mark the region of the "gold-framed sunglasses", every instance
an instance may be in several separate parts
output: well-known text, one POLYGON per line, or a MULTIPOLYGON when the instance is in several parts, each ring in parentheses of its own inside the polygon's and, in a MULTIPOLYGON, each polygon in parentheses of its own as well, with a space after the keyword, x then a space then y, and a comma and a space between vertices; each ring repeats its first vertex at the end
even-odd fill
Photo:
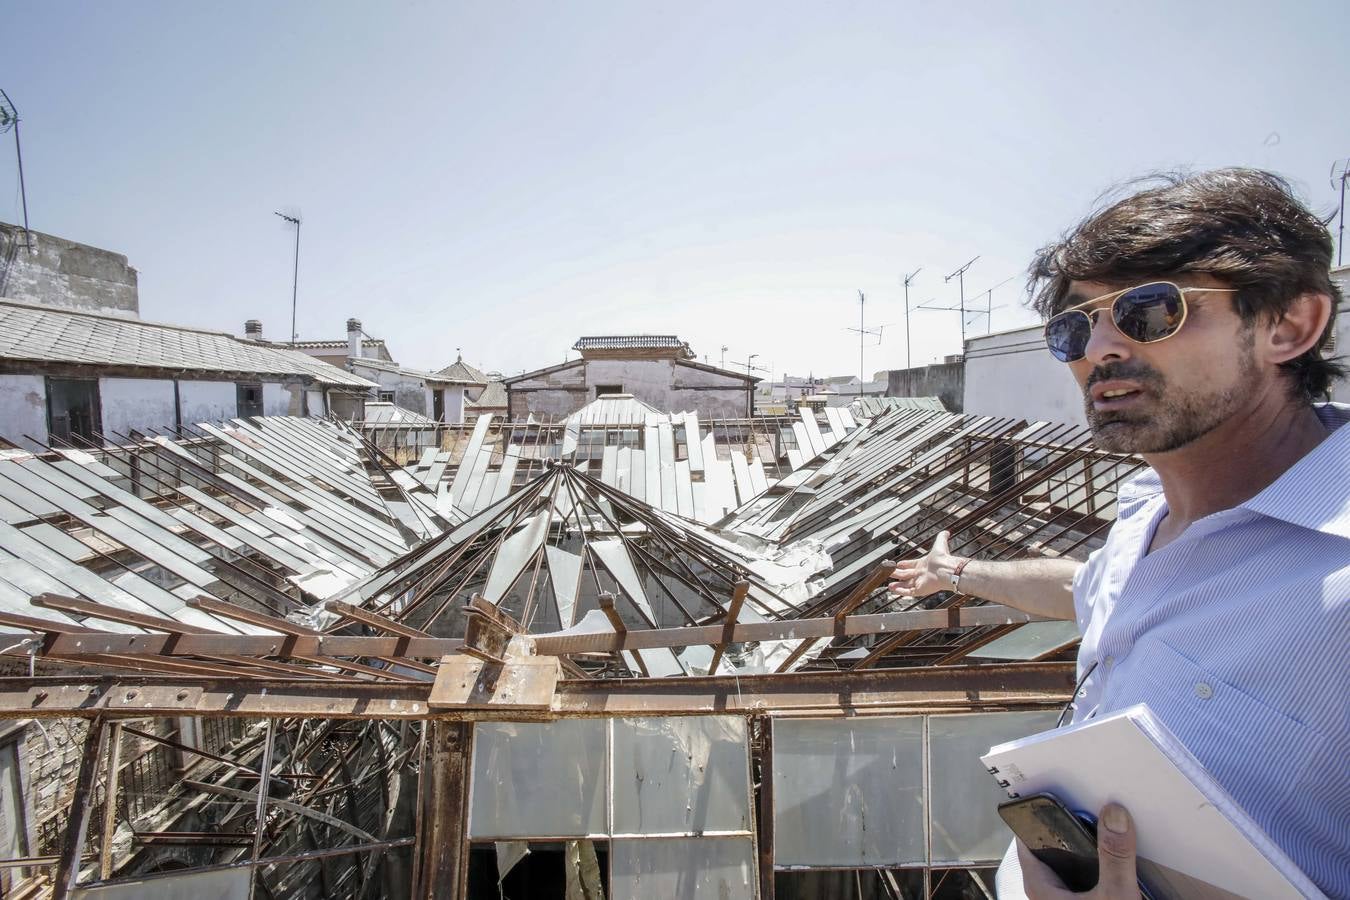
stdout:
POLYGON ((1069 363, 1083 358, 1099 313, 1106 307, 1087 309, 1108 300, 1113 324, 1121 334, 1136 343, 1156 343, 1175 335, 1185 323, 1188 313, 1186 294, 1194 292, 1236 293, 1236 289, 1200 287, 1181 287, 1172 282, 1157 281, 1102 295, 1064 310, 1049 319, 1044 326, 1045 343, 1052 354, 1062 362, 1069 363))

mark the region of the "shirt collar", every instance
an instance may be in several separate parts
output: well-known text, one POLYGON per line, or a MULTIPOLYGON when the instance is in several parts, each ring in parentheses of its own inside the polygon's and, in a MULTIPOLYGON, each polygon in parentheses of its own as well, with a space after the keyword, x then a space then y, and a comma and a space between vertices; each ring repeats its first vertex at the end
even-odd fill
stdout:
MULTIPOLYGON (((1350 422, 1350 405, 1338 403, 1314 404, 1314 410, 1331 433, 1315 448, 1259 493, 1237 507, 1262 515, 1278 519, 1306 528, 1350 539, 1350 496, 1344 488, 1350 484, 1350 428, 1341 427, 1350 422)), ((1119 518, 1129 518, 1162 493, 1162 482, 1154 470, 1147 468, 1123 485, 1118 492, 1119 518)))

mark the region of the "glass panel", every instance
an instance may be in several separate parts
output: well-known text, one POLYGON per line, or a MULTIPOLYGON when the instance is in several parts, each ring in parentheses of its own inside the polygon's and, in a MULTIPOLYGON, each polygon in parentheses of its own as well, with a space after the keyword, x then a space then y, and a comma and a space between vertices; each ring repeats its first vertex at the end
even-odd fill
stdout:
POLYGON ((752 841, 747 838, 693 838, 649 839, 614 840, 611 844, 611 900, 752 900, 755 896, 755 855, 752 841))
POLYGON ((743 718, 726 716, 691 717, 616 719, 613 723, 613 830, 617 834, 697 834, 707 831, 747 831, 751 828, 746 723, 743 718))
POLYGON ((1077 623, 1073 621, 1051 621, 1024 624, 1011 632, 970 653, 971 657, 1014 660, 1032 660, 1078 641, 1079 633, 1077 623))
POLYGON ((773 765, 775 816, 775 864, 779 866, 890 866, 925 862, 922 742, 922 716, 834 720, 779 720, 774 722, 773 765))
POLYGON ((997 814, 997 805, 1008 797, 984 768, 978 757, 996 744, 1053 728, 1058 715, 1057 710, 930 717, 931 842, 933 864, 997 861, 1004 855, 1012 836, 997 814))
POLYGON ((583 837, 606 833, 604 775, 606 763, 606 721, 598 720, 563 720, 546 724, 520 723, 478 723, 475 728, 469 833, 474 838, 547 837, 583 837))

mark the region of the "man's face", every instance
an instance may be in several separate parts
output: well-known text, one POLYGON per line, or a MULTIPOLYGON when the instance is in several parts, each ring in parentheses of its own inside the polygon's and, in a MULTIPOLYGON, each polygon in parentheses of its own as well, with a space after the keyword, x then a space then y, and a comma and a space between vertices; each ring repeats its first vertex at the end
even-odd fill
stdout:
MULTIPOLYGON (((1171 337, 1155 343, 1138 344, 1121 334, 1112 322, 1108 302, 1100 308, 1084 358, 1068 364, 1084 393, 1086 417, 1101 450, 1155 455, 1184 447, 1244 410, 1260 393, 1261 378, 1254 355, 1254 332, 1244 324, 1235 309, 1231 294, 1189 291, 1185 295, 1189 311, 1183 327, 1171 337)), ((1071 284, 1067 306, 1136 285, 1076 281, 1071 284)), ((1183 287, 1227 287, 1224 283, 1203 274, 1169 279, 1183 287)))

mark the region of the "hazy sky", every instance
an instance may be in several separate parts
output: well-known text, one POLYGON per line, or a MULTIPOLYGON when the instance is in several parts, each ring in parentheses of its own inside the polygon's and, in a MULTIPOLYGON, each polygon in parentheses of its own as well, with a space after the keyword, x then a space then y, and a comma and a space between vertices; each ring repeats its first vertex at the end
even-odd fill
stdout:
MULTIPOLYGON (((1342 2, 992 3, 611 2, 455 3, 76 3, 0 0, 0 82, 20 109, 32 227, 124 253, 139 271, 142 317, 240 332, 245 318, 261 318, 268 338, 285 339, 290 319, 292 238, 273 210, 302 210, 298 330, 302 338, 343 338, 345 318, 355 315, 407 365, 438 369, 456 356, 507 374, 559 362, 580 334, 677 333, 713 363, 757 357, 777 375, 858 371, 857 290, 867 292, 868 325, 888 325, 865 359, 867 371, 906 364, 901 273, 922 266, 910 299, 954 305, 958 291, 940 277, 980 254, 965 280, 970 298, 1015 275, 993 293, 995 331, 1035 321, 1022 306, 1022 273, 1031 252, 1081 216, 1110 184, 1158 167, 1264 166, 1288 175, 1320 213, 1337 208, 1328 169, 1350 153, 1350 29, 1342 2)), ((915 364, 960 350, 956 312, 918 312, 910 319, 915 364)), ((0 219, 20 220, 13 145, 0 142, 0 219)), ((985 331, 984 316, 971 316, 971 333, 985 331)))

